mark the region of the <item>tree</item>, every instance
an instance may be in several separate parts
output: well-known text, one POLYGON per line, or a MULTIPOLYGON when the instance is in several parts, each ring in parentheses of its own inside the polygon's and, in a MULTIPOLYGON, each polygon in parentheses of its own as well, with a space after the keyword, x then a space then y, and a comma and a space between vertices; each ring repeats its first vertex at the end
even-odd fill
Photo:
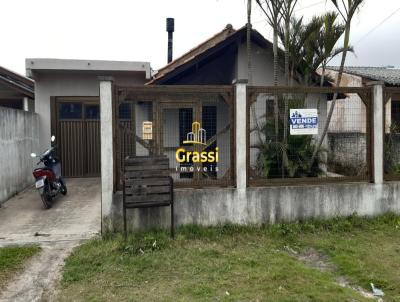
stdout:
POLYGON ((251 33, 252 29, 251 20, 251 13, 252 9, 251 4, 252 4, 252 0, 247 0, 247 26, 246 24, 247 30, 247 35, 246 39, 247 53, 248 73, 248 80, 250 85, 252 85, 252 71, 251 52, 251 33))
MULTIPOLYGON (((252 86, 252 56, 251 51, 252 53, 251 42, 251 35, 252 29, 251 20, 252 4, 252 0, 247 0, 247 21, 246 30, 247 28, 246 37, 247 58, 248 80, 248 84, 252 86)), ((254 106, 251 109, 251 113, 257 133, 258 139, 261 144, 261 132, 260 127, 258 123, 256 114, 254 106)))
MULTIPOLYGON (((263 1, 259 0, 255 0, 267 18, 268 23, 270 24, 273 29, 273 70, 274 86, 278 86, 278 34, 281 18, 282 20, 282 14, 283 0, 265 0, 263 1)), ((275 128, 275 132, 276 140, 278 139, 279 129, 279 114, 278 99, 276 95, 274 98, 274 106, 275 128)))
MULTIPOLYGON (((283 43, 284 41, 285 61, 285 69, 286 87, 291 83, 290 78, 289 66, 290 48, 290 23, 297 1, 298 0, 284 0, 282 7, 282 15, 284 22, 284 38, 283 43)), ((283 153, 283 159, 287 159, 286 148, 287 143, 288 121, 287 117, 288 115, 288 100, 286 95, 284 101, 284 121, 283 140, 284 146, 283 153)), ((282 165, 282 175, 284 175, 284 170, 285 160, 283 160, 282 165)))
MULTIPOLYGON (((323 24, 323 28, 320 35, 317 48, 322 58, 321 67, 322 71, 321 73, 320 86, 322 87, 324 82, 326 67, 330 60, 344 51, 344 47, 338 48, 334 48, 340 37, 344 34, 345 26, 342 24, 337 24, 336 19, 337 21, 338 13, 330 12, 321 17, 323 24)), ((348 47, 347 51, 352 51, 352 47, 348 47)))
MULTIPOLYGON (((341 4, 336 0, 331 0, 338 12, 342 16, 345 26, 343 48, 341 61, 336 82, 336 87, 340 86, 347 54, 349 47, 350 36, 351 22, 353 17, 358 10, 360 6, 365 0, 346 0, 341 0, 341 4)), ((311 167, 315 159, 328 131, 329 126, 333 113, 338 95, 339 94, 335 93, 331 102, 331 105, 328 113, 326 122, 322 133, 317 144, 316 145, 312 156, 310 162, 311 167)))
MULTIPOLYGON (((289 62, 290 56, 290 26, 291 20, 294 10, 295 7, 297 3, 297 0, 285 0, 283 1, 282 10, 282 17, 284 21, 284 32, 283 39, 281 38, 282 42, 283 41, 285 53, 285 71, 286 85, 289 86, 290 82, 289 62)), ((279 27, 278 30, 279 32, 279 27)))

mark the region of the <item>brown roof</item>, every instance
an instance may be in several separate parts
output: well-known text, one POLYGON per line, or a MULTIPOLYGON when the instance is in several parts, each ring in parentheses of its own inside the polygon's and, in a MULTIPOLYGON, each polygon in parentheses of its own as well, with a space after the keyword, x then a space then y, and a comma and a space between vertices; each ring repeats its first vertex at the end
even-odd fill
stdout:
POLYGON ((152 80, 146 83, 146 85, 151 84, 177 68, 198 56, 202 54, 211 48, 223 41, 237 32, 232 26, 233 25, 228 24, 223 30, 192 49, 178 58, 172 61, 164 67, 159 70, 152 80))

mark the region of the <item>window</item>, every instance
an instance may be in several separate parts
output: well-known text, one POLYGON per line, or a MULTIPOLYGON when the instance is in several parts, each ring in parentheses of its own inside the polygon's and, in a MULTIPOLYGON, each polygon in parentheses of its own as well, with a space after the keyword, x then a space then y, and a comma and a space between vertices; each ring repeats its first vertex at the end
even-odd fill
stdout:
POLYGON ((119 119, 123 119, 130 120, 131 118, 131 104, 129 103, 121 103, 119 106, 119 119))
MULTIPOLYGON (((216 106, 203 106, 202 109, 202 127, 205 129, 206 133, 206 139, 208 140, 215 136, 217 132, 217 119, 216 121, 217 110, 216 106)), ((215 177, 217 176, 216 167, 216 163, 203 163, 203 167, 207 167, 207 172, 206 174, 210 177, 215 177)), ((214 151, 217 146, 217 142, 216 140, 206 148, 205 151, 214 151)))
POLYGON ((96 104, 92 105, 85 105, 85 118, 88 119, 100 119, 100 106, 96 104))
POLYGON ((80 103, 60 103, 59 112, 59 118, 62 119, 81 119, 82 117, 82 104, 80 103))
POLYGON ((179 129, 180 145, 182 145, 184 140, 186 140, 187 133, 192 131, 193 114, 193 110, 190 108, 180 108, 179 111, 179 129))
MULTIPOLYGON (((397 129, 399 129, 400 127, 400 100, 392 100, 391 103, 391 116, 392 126, 396 127, 394 128, 397 129)), ((398 130, 396 131, 397 132, 398 130)))

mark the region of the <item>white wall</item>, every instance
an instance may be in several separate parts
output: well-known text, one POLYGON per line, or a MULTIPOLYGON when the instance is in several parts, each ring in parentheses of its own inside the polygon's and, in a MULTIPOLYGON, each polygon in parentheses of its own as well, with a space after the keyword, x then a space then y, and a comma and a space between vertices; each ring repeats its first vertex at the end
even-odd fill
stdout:
MULTIPOLYGON (((252 43, 252 83, 248 83, 249 85, 262 86, 274 86, 273 75, 273 54, 272 47, 267 49, 259 47, 256 43, 252 43)), ((238 55, 237 74, 237 79, 248 79, 248 67, 246 42, 239 45, 238 55)), ((280 69, 278 73, 278 85, 285 85, 286 81, 284 75, 284 70, 280 69)))
MULTIPOLYGON (((153 121, 150 119, 152 107, 145 102, 143 103, 136 103, 135 106, 135 115, 134 119, 136 131, 136 135, 141 138, 143 137, 143 122, 146 121, 153 121)), ((136 155, 139 156, 148 156, 149 154, 149 150, 143 146, 138 142, 136 142, 136 155)), ((153 134, 153 141, 154 139, 154 132, 153 134)), ((155 130, 153 126, 153 131, 155 130)))
POLYGON ((143 75, 111 72, 69 72, 54 71, 50 72, 43 71, 39 72, 34 71, 35 87, 35 112, 39 114, 40 120, 40 129, 39 133, 40 145, 44 148, 50 145, 51 127, 51 108, 50 103, 51 97, 70 96, 99 96, 99 83, 98 76, 109 75, 114 78, 114 83, 120 85, 138 85, 142 84, 146 81, 144 72, 143 75))

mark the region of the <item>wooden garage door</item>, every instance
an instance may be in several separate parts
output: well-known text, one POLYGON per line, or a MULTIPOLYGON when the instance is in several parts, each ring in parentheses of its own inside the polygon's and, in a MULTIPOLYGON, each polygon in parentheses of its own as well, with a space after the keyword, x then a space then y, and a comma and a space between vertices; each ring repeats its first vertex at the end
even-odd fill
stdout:
POLYGON ((99 101, 94 99, 63 98, 65 99, 56 99, 56 119, 55 123, 57 136, 58 153, 62 162, 62 172, 65 177, 87 177, 100 176, 100 112, 99 101))

